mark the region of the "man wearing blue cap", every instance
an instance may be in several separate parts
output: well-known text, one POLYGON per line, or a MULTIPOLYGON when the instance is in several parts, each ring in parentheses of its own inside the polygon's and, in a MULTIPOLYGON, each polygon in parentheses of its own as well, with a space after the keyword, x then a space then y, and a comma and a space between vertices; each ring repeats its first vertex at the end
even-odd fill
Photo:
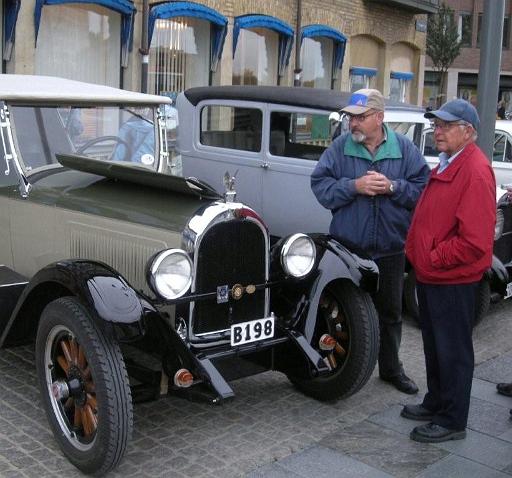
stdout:
POLYGON ((494 175, 489 161, 475 143, 479 119, 476 109, 465 100, 457 99, 445 103, 439 110, 427 112, 424 117, 433 119, 434 137, 437 148, 440 152, 440 163, 432 172, 431 177, 417 205, 406 242, 406 254, 416 272, 418 301, 427 375, 427 392, 421 404, 405 406, 400 414, 406 418, 429 422, 413 429, 410 436, 414 441, 434 443, 465 438, 468 417, 474 362, 472 335, 472 324, 474 318, 477 286, 484 273, 491 266, 496 212, 494 175))
POLYGON ((351 97, 349 105, 341 110, 349 116, 350 131, 336 138, 322 155, 311 177, 312 190, 321 204, 332 211, 330 233, 344 244, 364 250, 379 266, 379 290, 373 298, 379 317, 380 332, 379 373, 381 379, 392 384, 402 393, 413 394, 418 393, 418 387, 405 373, 399 358, 402 327, 401 319, 403 278, 405 263, 404 244, 413 209, 428 178, 430 171, 422 155, 411 141, 384 125, 384 98, 377 89, 363 89, 355 92, 351 97))

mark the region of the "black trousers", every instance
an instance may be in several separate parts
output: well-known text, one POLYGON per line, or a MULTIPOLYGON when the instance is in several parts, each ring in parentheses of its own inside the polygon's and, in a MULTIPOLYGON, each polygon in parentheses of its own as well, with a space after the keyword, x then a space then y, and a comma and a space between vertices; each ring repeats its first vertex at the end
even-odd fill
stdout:
POLYGON ((387 378, 397 376, 403 371, 401 363, 399 359, 399 351, 402 333, 402 302, 403 282, 405 262, 405 255, 404 253, 377 259, 375 261, 379 269, 379 291, 374 295, 373 300, 379 317, 380 333, 380 344, 378 364, 379 364, 379 376, 387 378))
POLYGON ((474 364, 474 355, 472 337, 472 324, 475 311, 476 294, 478 283, 447 285, 422 284, 418 282, 417 288, 421 327, 425 356, 428 391, 423 400, 423 406, 435 413, 433 423, 455 430, 463 430, 467 424, 474 364))

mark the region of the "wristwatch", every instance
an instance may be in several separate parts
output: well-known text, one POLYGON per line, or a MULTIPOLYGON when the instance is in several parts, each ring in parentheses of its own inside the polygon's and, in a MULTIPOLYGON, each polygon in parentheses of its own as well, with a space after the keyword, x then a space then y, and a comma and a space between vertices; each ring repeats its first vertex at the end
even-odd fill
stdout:
POLYGON ((389 190, 390 193, 393 194, 395 190, 394 183, 393 181, 390 181, 389 190))

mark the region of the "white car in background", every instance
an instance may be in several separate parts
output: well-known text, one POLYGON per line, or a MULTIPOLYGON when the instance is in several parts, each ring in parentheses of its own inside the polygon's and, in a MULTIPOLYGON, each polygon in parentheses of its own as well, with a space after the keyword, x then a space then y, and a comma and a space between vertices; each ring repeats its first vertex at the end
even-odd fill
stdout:
MULTIPOLYGON (((497 120, 496 122, 494 142, 492 158, 492 164, 496 179, 497 185, 509 184, 512 183, 512 121, 506 120, 497 120)), ((432 168, 436 166, 438 162, 438 152, 435 147, 433 129, 427 125, 424 131, 422 144, 423 148, 423 153, 427 161, 432 168)))

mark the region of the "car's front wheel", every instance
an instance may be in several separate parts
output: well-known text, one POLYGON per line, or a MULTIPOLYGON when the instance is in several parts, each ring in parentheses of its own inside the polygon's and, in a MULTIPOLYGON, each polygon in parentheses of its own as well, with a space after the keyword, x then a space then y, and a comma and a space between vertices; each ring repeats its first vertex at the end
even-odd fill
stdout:
POLYGON ((69 461, 85 473, 103 474, 117 466, 124 453, 132 431, 133 416, 131 394, 125 365, 119 346, 116 341, 102 334, 84 307, 75 298, 65 297, 51 302, 44 310, 41 316, 36 339, 36 364, 43 405, 56 440, 69 461))
POLYGON ((318 377, 306 378, 289 377, 296 387, 307 395, 320 400, 333 400, 349 396, 357 391, 367 382, 373 371, 378 357, 379 337, 378 316, 370 296, 365 292, 348 281, 331 284, 322 292, 312 344, 330 365, 332 370, 329 374, 318 377))

